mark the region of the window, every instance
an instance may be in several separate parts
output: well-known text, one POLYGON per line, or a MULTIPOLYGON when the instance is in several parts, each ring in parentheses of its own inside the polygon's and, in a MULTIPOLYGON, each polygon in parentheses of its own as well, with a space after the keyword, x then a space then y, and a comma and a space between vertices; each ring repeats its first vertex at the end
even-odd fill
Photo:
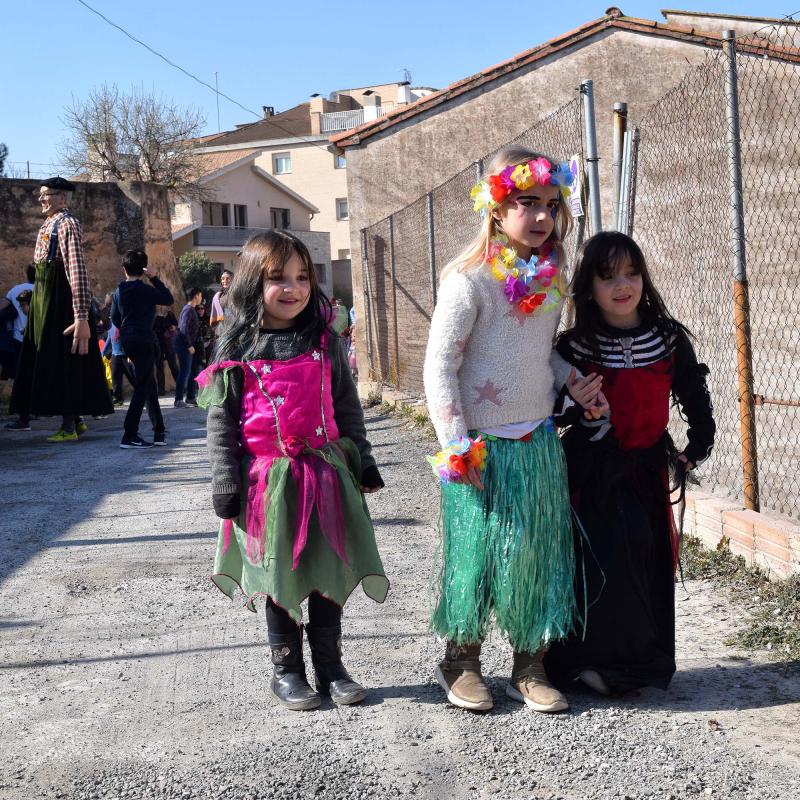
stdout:
POLYGON ((229 212, 229 208, 228 204, 205 202, 203 204, 203 225, 218 226, 230 226, 229 212))
POLYGON ((350 259, 350 249, 338 249, 338 260, 345 260, 350 259))
POLYGON ((234 225, 238 228, 247 228, 247 205, 234 204, 234 225))
POLYGON ((347 198, 336 198, 336 218, 339 220, 349 220, 348 206, 348 202, 347 198))
POLYGON ((275 229, 290 229, 290 213, 289 209, 277 208, 270 208, 271 213, 272 227, 275 229))
POLYGON ((344 155, 334 155, 334 165, 335 169, 346 169, 346 159, 344 155))
POLYGON ((286 174, 292 172, 291 154, 287 152, 285 153, 277 153, 273 154, 273 174, 286 174))
POLYGON ((315 263, 314 266, 318 282, 324 284, 326 281, 326 264, 321 264, 315 263))

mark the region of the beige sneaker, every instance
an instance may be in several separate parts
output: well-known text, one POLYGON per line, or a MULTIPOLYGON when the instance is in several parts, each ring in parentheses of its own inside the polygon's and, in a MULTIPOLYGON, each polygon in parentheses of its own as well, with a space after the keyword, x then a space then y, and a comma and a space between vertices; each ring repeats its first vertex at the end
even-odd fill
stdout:
POLYGON ((547 713, 552 713, 567 710, 569 706, 565 696, 549 683, 542 661, 546 650, 542 649, 533 654, 515 652, 511 679, 506 688, 507 696, 519 702, 523 702, 528 706, 537 711, 547 713))
POLYGON ((445 658, 437 667, 435 673, 436 680, 444 690, 450 703, 458 707, 480 712, 488 712, 494 707, 491 695, 482 677, 480 666, 480 658, 481 643, 460 646, 448 641, 445 658))

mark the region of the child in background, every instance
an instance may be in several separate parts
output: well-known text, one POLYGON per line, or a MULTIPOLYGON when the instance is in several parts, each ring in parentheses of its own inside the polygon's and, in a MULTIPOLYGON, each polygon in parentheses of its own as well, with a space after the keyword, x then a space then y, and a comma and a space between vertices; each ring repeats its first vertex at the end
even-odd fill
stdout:
POLYGON ((277 230, 252 237, 245 246, 228 297, 225 322, 211 365, 198 377, 201 405, 208 408, 208 441, 215 512, 222 520, 213 578, 217 586, 230 596, 238 585, 245 593, 250 610, 257 595, 267 598, 266 617, 273 669, 272 695, 288 709, 301 710, 319 706, 321 692, 340 705, 361 702, 367 693, 343 668, 340 647, 342 607, 359 582, 370 598, 381 603, 389 590, 363 494, 384 486, 366 437, 362 410, 338 334, 345 326, 331 316, 331 306, 318 286, 311 257, 302 242, 286 232, 277 230), (312 654, 317 692, 306 681, 302 649, 301 602, 308 597, 309 624, 305 628, 312 654))
POLYGON ((472 189, 473 206, 484 215, 480 233, 463 254, 446 267, 432 321, 424 369, 425 391, 432 420, 443 449, 432 461, 442 480, 443 557, 440 593, 432 621, 433 630, 447 639, 446 655, 435 675, 452 704, 475 711, 489 711, 494 704, 480 671, 480 650, 492 614, 515 650, 508 696, 539 712, 555 712, 568 708, 565 697, 548 683, 541 661, 548 644, 571 632, 577 613, 573 582, 575 571, 570 510, 563 450, 550 418, 558 395, 564 386, 590 416, 604 412, 600 380, 594 376, 577 378, 568 365, 552 348, 563 300, 564 240, 572 224, 567 200, 574 177, 571 170, 523 147, 507 147, 495 157, 488 178, 472 189))
POLYGON ((559 337, 557 349, 575 368, 600 374, 611 407, 610 417, 594 420, 576 419, 562 440, 566 451, 572 500, 587 533, 594 559, 587 559, 587 595, 590 601, 585 634, 554 645, 544 661, 551 680, 563 687, 576 678, 601 694, 620 693, 650 685, 666 689, 675 670, 674 578, 678 555, 678 540, 670 500, 670 471, 680 484, 684 476, 711 453, 715 431, 711 401, 706 385, 707 366, 698 363, 685 328, 671 316, 652 282, 642 252, 633 240, 618 232, 602 232, 585 242, 573 282, 573 326, 559 337), (671 398, 678 402, 688 423, 687 446, 677 453, 667 430, 671 398))

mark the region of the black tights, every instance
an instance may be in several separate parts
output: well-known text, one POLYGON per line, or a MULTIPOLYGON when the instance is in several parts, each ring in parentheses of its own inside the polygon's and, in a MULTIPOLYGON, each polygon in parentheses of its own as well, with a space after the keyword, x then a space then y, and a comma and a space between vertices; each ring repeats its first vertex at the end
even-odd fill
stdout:
MULTIPOLYGON (((308 598, 308 615, 310 624, 318 628, 333 627, 341 625, 342 611, 341 607, 314 591, 308 598)), ((298 627, 285 610, 274 603, 269 598, 266 608, 267 627, 270 634, 287 635, 294 635, 297 631, 298 627)))

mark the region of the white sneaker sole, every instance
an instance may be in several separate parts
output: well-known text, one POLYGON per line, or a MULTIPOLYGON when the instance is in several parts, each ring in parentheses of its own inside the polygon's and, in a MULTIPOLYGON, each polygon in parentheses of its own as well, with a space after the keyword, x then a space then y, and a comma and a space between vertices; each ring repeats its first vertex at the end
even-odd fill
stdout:
POLYGON ((577 677, 583 684, 602 696, 610 696, 610 691, 602 676, 595 670, 584 670, 577 677))
POLYGON ((437 666, 435 673, 436 680, 445 692, 447 696, 447 700, 453 705, 462 708, 473 711, 487 712, 493 708, 493 703, 491 700, 482 702, 472 702, 464 700, 453 693, 446 681, 440 667, 437 666))
POLYGON ((526 697, 509 683, 506 687, 506 695, 515 701, 523 703, 534 710, 543 713, 555 713, 569 709, 569 705, 566 699, 557 700, 548 705, 536 703, 529 698, 526 697))

